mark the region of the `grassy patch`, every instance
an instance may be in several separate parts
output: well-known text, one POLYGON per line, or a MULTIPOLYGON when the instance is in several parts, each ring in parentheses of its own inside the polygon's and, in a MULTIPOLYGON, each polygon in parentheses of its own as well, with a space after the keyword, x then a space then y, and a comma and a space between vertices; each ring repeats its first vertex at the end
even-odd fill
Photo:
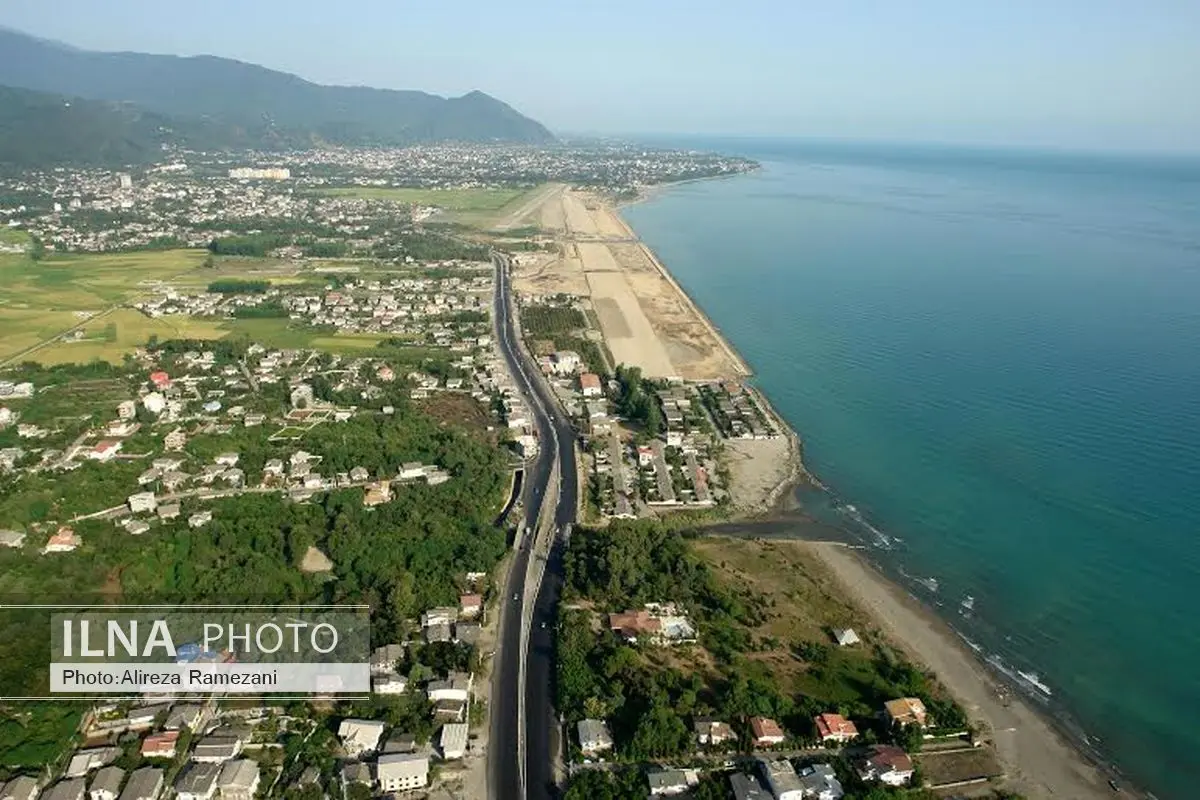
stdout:
POLYGON ((82 338, 77 341, 57 342, 41 349, 32 355, 32 359, 44 364, 86 363, 96 359, 120 364, 124 355, 139 346, 145 345, 152 335, 160 340, 179 339, 218 339, 228 334, 219 321, 180 315, 151 318, 133 309, 118 309, 90 322, 82 328, 82 338))
POLYGON ((25 256, 17 255, 0 256, 0 314, 10 308, 44 310, 99 310, 126 301, 147 290, 154 282, 166 280, 200 266, 205 255, 200 250, 173 250, 164 251, 105 254, 56 254, 36 262, 25 256))
POLYGON ((25 230, 4 226, 0 226, 0 243, 12 245, 28 245, 31 240, 30 236, 25 230))
POLYGON ((451 211, 477 212, 498 210, 526 194, 526 190, 485 188, 471 189, 429 189, 355 186, 321 190, 320 195, 391 201, 399 203, 439 207, 451 211))

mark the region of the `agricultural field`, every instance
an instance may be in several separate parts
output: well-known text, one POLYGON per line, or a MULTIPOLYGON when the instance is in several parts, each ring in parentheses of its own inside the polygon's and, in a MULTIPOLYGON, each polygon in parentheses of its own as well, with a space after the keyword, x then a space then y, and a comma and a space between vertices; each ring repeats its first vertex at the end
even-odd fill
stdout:
POLYGON ((155 282, 169 279, 201 266, 206 254, 198 249, 105 254, 48 254, 42 261, 34 261, 23 255, 0 256, 0 316, 9 309, 29 309, 43 311, 99 311, 130 300, 145 291, 155 282))
POLYGON ((185 316, 167 316, 151 318, 133 309, 120 308, 91 320, 79 329, 80 339, 54 342, 35 352, 30 358, 46 365, 65 363, 87 363, 95 359, 119 364, 125 354, 144 344, 153 336, 162 341, 184 338, 199 339, 215 339, 224 337, 228 332, 219 321, 185 316))
POLYGON ((30 244, 30 237, 28 233, 20 229, 11 228, 4 226, 0 226, 0 244, 11 245, 19 245, 24 246, 30 244))

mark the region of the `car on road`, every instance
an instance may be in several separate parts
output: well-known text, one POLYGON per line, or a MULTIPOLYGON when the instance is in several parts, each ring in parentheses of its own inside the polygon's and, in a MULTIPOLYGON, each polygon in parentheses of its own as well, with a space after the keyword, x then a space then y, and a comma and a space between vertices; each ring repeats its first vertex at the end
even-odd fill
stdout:
POLYGON ((516 601, 518 600, 519 596, 517 593, 514 593, 513 596, 513 600, 516 601))

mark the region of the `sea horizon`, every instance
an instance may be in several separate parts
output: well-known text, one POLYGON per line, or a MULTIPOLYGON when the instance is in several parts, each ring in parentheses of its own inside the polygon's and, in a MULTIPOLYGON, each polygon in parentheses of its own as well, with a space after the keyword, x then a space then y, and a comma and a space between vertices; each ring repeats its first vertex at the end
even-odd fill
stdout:
POLYGON ((673 144, 755 158, 763 169, 737 178, 667 187, 621 213, 755 371, 754 381, 805 442, 805 463, 833 494, 800 493, 806 512, 871 548, 871 558, 945 619, 994 667, 1008 674, 1044 711, 1136 782, 1164 798, 1177 797, 1199 776, 1186 755, 1200 740, 1185 733, 1163 742, 1154 732, 1174 731, 1171 712, 1200 704, 1200 683, 1187 668, 1200 654, 1185 613, 1188 588, 1200 574, 1200 548, 1186 537, 1200 515, 1186 488, 1200 472, 1200 412, 1188 392, 1200 388, 1200 371, 1187 362, 1188 345, 1200 338, 1200 318, 1187 305, 1200 284, 1193 262, 1200 251, 1200 157, 949 148, 880 144, 676 138, 673 144), (1157 671, 1132 688, 1128 676, 1147 663, 1157 671))

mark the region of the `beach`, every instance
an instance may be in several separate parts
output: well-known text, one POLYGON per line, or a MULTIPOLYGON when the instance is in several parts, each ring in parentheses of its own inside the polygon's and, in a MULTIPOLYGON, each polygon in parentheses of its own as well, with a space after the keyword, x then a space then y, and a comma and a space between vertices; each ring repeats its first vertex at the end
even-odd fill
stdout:
MULTIPOLYGON (((517 272, 515 282, 520 291, 549 294, 563 292, 587 296, 615 362, 637 365, 650 377, 702 380, 744 379, 751 374, 747 364, 610 204, 595 196, 564 189, 550 194, 540 210, 540 225, 556 234, 564 247, 561 257, 543 259, 517 272)), ((890 639, 938 676, 994 747, 1007 776, 1005 785, 1031 798, 1087 798, 1111 796, 1108 777, 1020 695, 1002 688, 979 657, 934 613, 847 546, 830 543, 796 544, 811 548, 853 600, 890 639)), ((729 442, 726 450, 740 516, 794 506, 793 491, 798 482, 816 482, 802 464, 800 438, 771 406, 769 399, 759 393, 762 404, 786 436, 771 440, 729 442)))
POLYGON ((806 543, 830 569, 856 603, 877 622, 888 637, 902 646, 913 660, 928 667, 965 707, 973 722, 980 724, 986 738, 991 740, 1008 777, 1006 784, 1030 798, 1087 798, 1112 796, 1107 777, 1060 735, 1027 702, 1009 691, 1002 695, 987 669, 943 621, 866 562, 856 551, 839 543, 806 543))

